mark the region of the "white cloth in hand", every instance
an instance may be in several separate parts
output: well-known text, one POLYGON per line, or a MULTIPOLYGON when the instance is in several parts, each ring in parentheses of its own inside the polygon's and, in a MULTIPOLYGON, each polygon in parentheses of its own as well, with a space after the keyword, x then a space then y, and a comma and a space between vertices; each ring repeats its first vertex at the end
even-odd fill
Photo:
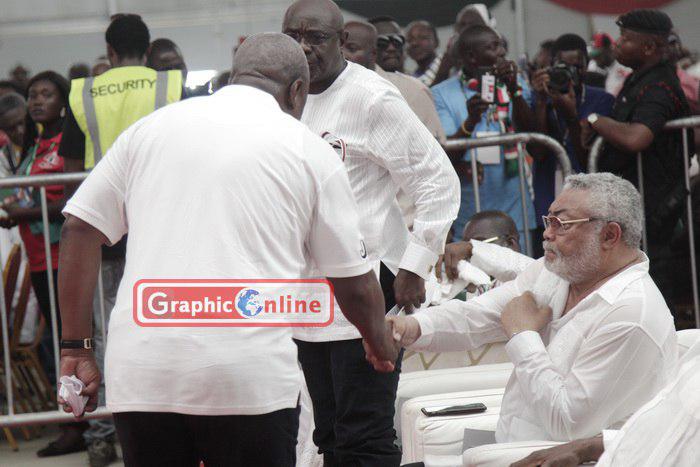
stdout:
POLYGON ((82 381, 78 379, 75 375, 70 376, 62 376, 60 379, 60 385, 58 394, 71 408, 76 417, 82 416, 84 412, 86 404, 89 398, 81 395, 81 394, 85 387, 82 381))

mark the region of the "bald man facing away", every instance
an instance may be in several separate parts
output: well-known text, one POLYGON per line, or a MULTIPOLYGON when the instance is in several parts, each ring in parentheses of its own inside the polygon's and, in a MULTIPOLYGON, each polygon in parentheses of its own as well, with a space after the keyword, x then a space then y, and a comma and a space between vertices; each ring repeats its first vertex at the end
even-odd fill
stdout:
POLYGON ((308 296, 306 288, 271 292, 244 281, 251 279, 300 279, 309 277, 311 265, 329 280, 344 314, 360 331, 370 352, 380 351, 389 362, 374 366, 378 371, 392 371, 398 354, 384 322, 384 304, 380 285, 362 253, 363 241, 351 188, 342 163, 328 145, 299 122, 308 92, 309 72, 301 47, 283 34, 268 33, 250 36, 237 51, 230 84, 212 96, 193 99, 159 109, 124 132, 66 205, 60 262, 59 293, 63 323, 61 375, 76 375, 85 385, 89 411, 94 410, 100 376, 91 350, 77 345, 92 337, 91 300, 99 266, 101 244, 113 244, 129 231, 125 271, 111 318, 106 360, 107 407, 113 412, 126 466, 273 466, 294 467, 301 376, 288 318, 280 327, 265 326, 271 297, 288 292, 296 303, 308 296), (214 288, 211 281, 240 281, 214 288), (162 281, 139 288, 144 279, 162 281))

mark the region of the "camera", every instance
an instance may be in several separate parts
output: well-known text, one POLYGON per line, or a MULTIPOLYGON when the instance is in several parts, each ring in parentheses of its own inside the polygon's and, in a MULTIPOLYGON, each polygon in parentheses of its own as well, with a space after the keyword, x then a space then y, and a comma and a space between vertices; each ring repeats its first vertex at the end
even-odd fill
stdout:
POLYGON ((548 86, 550 90, 563 94, 568 93, 570 84, 572 82, 576 88, 580 82, 580 77, 578 67, 564 63, 557 63, 548 69, 548 73, 550 80, 548 86))

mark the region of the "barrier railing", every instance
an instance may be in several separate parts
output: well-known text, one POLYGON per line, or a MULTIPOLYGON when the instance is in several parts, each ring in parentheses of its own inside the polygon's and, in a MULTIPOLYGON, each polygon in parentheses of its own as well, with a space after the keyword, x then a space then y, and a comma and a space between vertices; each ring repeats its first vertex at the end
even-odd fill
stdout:
MULTIPOLYGON (((697 261, 696 257, 691 188, 689 171, 690 165, 690 159, 688 139, 688 129, 700 127, 700 116, 694 116, 670 121, 664 126, 664 131, 681 130, 682 134, 684 177, 685 188, 687 192, 686 201, 686 216, 690 253, 692 288, 694 308, 694 314, 696 327, 700 327, 700 301, 698 287, 697 261)), ((590 174, 596 172, 598 168, 598 161, 601 155, 603 147, 603 139, 599 136, 591 146, 588 165, 590 174)), ((643 167, 642 154, 639 152, 636 159, 639 190, 644 204, 643 167)), ((646 225, 643 226, 642 246, 644 251, 648 251, 648 247, 646 231, 646 225)))
MULTIPOLYGON (((449 151, 454 150, 464 150, 482 147, 508 145, 516 145, 518 156, 518 166, 520 186, 521 204, 523 215, 523 227, 525 234, 526 250, 528 255, 532 257, 532 245, 529 233, 530 228, 528 218, 528 196, 527 183, 525 175, 525 162, 523 144, 534 142, 545 146, 553 151, 564 178, 571 173, 571 164, 565 149, 555 140, 547 135, 536 133, 514 133, 509 134, 479 138, 469 138, 450 140, 444 144, 444 148, 449 151)), ((474 187, 474 199, 476 211, 480 213, 481 209, 476 157, 470 157, 471 161, 472 183, 474 187)))
MULTIPOLYGON (((57 306, 54 292, 56 285, 54 281, 52 258, 50 251, 49 220, 46 186, 79 184, 87 177, 87 173, 65 173, 57 174, 7 177, 0 180, 0 189, 9 188, 38 187, 40 192, 45 254, 47 263, 47 271, 52 335, 56 376, 56 382, 60 377, 60 358, 57 319, 57 306)), ((1 321, 4 371, 4 381, 7 392, 6 398, 8 415, 0 415, 0 427, 9 427, 21 425, 68 422, 76 419, 72 414, 64 413, 61 409, 50 411, 23 413, 15 413, 15 398, 13 380, 13 369, 11 360, 9 312, 6 307, 4 284, 0 288, 0 317, 1 321)), ((100 299, 100 318, 104 325, 105 321, 104 299, 101 274, 98 274, 98 291, 100 299)), ((112 415, 103 406, 94 412, 86 415, 84 419, 103 418, 112 415)), ((102 325, 102 343, 106 346, 107 336, 106 327, 102 325)), ((21 329, 13 329, 12 332, 19 333, 21 329)), ((4 259, 0 257, 0 264, 4 264, 4 259)))

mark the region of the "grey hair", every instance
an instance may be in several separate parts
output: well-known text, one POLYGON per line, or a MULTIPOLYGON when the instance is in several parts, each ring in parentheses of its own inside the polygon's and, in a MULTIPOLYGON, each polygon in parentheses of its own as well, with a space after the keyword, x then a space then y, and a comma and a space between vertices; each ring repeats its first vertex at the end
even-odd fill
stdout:
POLYGON ((622 240, 629 248, 639 248, 641 240, 644 221, 644 214, 640 195, 636 188, 627 180, 609 173, 595 173, 591 174, 578 174, 568 176, 565 181, 564 189, 586 190, 589 195, 588 207, 591 217, 597 217, 620 225, 622 232, 622 240))
POLYGON ((10 92, 0 97, 0 116, 1 116, 8 112, 17 108, 26 106, 26 102, 23 96, 19 94, 14 92, 10 92))

